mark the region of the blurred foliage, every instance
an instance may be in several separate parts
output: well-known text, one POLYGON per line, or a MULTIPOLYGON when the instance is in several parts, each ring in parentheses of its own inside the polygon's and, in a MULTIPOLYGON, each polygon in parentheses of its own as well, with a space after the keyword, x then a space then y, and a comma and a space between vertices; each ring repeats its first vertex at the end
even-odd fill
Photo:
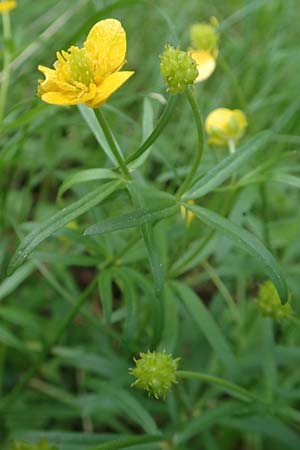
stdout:
MULTIPOLYGON (((280 450, 300 448, 300 374, 297 363, 300 359, 299 295, 300 289, 299 191, 300 183, 299 146, 300 142, 299 53, 299 0, 158 1, 126 0, 45 0, 38 2, 19 0, 18 7, 11 15, 13 35, 11 46, 13 58, 6 114, 0 126, 0 391, 3 398, 27 375, 29 379, 3 408, 0 401, 0 447, 7 450, 14 439, 34 443, 43 437, 60 450, 84 450, 121 437, 129 439, 133 435, 166 433, 171 449, 237 450, 280 450), (63 195, 62 204, 57 201, 58 188, 66 178, 79 170, 99 167, 110 168, 108 161, 76 107, 67 108, 44 105, 35 95, 39 63, 51 67, 56 51, 83 41, 91 25, 105 17, 114 17, 122 21, 127 33, 129 67, 136 71, 135 76, 110 99, 103 109, 119 143, 129 156, 150 132, 152 119, 156 123, 163 108, 160 95, 167 96, 159 69, 159 56, 167 42, 188 48, 190 24, 209 20, 209 16, 216 16, 220 24, 220 51, 216 70, 211 78, 197 88, 197 98, 204 118, 216 107, 239 108, 246 113, 249 125, 243 145, 260 131, 271 130, 272 141, 238 172, 238 189, 233 197, 227 184, 201 198, 200 205, 216 211, 228 208, 228 217, 260 238, 277 258, 287 279, 295 318, 277 323, 261 316, 255 304, 259 284, 266 279, 257 263, 219 233, 211 233, 201 221, 193 219, 188 228, 179 213, 153 226, 153 234, 161 255, 167 281, 161 299, 156 296, 145 247, 137 228, 96 236, 83 236, 84 230, 93 223, 133 210, 128 195, 122 191, 77 219, 75 227, 62 229, 43 243, 11 276, 7 277, 8 264, 20 240, 39 223, 99 185, 97 181, 77 185, 63 195), (128 371, 134 355, 149 349, 166 350, 181 358, 181 368, 207 372, 230 379, 271 402, 271 406, 242 403, 223 394, 215 387, 193 381, 180 382, 163 403, 129 387, 132 381, 128 371), (71 309, 92 284, 85 303, 59 341, 49 347, 71 309), (39 366, 39 359, 44 351, 46 356, 39 366), (31 367, 37 368, 31 378, 31 367)), ((172 194, 187 172, 195 150, 196 135, 192 114, 184 98, 179 97, 168 126, 151 148, 151 155, 140 169, 139 178, 147 205, 155 207, 161 200, 159 190, 172 194)), ((204 174, 226 156, 226 151, 206 146, 199 174, 204 174)), ((124 448, 142 450, 163 448, 157 443, 139 443, 124 448)))

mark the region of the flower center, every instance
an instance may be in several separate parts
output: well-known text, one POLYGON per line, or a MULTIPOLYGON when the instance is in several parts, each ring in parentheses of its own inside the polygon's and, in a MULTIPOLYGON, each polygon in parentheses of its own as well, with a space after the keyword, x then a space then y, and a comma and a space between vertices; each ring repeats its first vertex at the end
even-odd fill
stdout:
POLYGON ((72 46, 67 52, 63 51, 57 55, 58 59, 58 63, 56 67, 59 73, 60 77, 69 83, 73 84, 74 82, 78 82, 88 86, 92 82, 94 78, 94 74, 93 65, 88 56, 85 49, 72 46))

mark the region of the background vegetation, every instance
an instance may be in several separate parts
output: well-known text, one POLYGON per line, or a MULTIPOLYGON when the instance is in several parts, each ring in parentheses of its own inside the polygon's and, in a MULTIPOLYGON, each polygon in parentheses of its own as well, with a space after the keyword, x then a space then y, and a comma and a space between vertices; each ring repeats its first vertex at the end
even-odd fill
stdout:
MULTIPOLYGON (((297 320, 277 323, 260 315, 254 301, 259 283, 266 279, 257 263, 219 233, 213 233, 202 223, 195 219, 188 229, 179 213, 154 226, 154 236, 161 253, 167 281, 162 298, 157 298, 145 249, 137 228, 100 236, 83 237, 83 231, 90 225, 104 218, 127 212, 131 207, 125 193, 116 195, 78 219, 72 228, 64 228, 43 243, 23 265, 7 279, 7 266, 19 242, 36 224, 50 217, 62 206, 56 199, 59 187, 70 173, 83 169, 109 166, 107 159, 76 107, 68 108, 45 105, 35 95, 39 64, 51 66, 56 51, 83 40, 91 26, 98 20, 108 17, 119 18, 126 29, 128 42, 127 67, 136 71, 136 75, 110 99, 103 109, 119 142, 129 155, 134 151, 160 115, 162 106, 155 92, 166 96, 158 59, 166 42, 189 46, 189 25, 216 15, 220 23, 220 55, 215 73, 197 89, 197 98, 204 118, 212 109, 220 106, 244 109, 250 123, 242 147, 261 130, 271 130, 272 138, 259 154, 238 171, 239 188, 232 197, 225 185, 199 200, 201 205, 219 212, 227 201, 230 218, 263 240, 279 262, 287 279, 296 319, 300 311, 299 166, 300 123, 299 66, 299 0, 156 1, 66 0, 20 0, 17 9, 11 14, 13 35, 12 43, 13 63, 5 118, 0 125, 0 276, 0 416, 1 448, 9 448, 9 443, 16 439, 36 442, 42 435, 61 450, 83 450, 121 436, 166 434, 171 449, 239 450, 279 450, 300 448, 300 370, 300 328, 297 320), (214 374, 233 381, 271 402, 273 406, 242 402, 205 383, 181 381, 164 403, 130 387, 132 379, 128 372, 133 356, 149 349, 164 349, 181 358, 181 368, 214 374), (64 334, 58 335, 78 298, 86 301, 64 334)), ((192 114, 184 97, 180 97, 170 122, 151 150, 151 156, 139 172, 145 195, 150 187, 172 193, 187 170, 194 153, 196 137, 192 114)), ((200 173, 204 174, 226 155, 226 151, 206 146, 200 173)), ((63 196, 63 206, 76 200, 98 184, 93 182, 75 186, 63 196)), ((161 449, 161 444, 145 443, 130 448, 141 450, 161 449)), ((152 191, 148 201, 156 202, 152 191)))

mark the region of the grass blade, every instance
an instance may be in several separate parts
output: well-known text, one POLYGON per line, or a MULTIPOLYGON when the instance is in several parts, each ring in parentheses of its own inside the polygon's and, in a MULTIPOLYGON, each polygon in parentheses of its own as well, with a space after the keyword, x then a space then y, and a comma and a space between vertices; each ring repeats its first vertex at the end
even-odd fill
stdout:
POLYGON ((120 230, 130 228, 138 227, 167 217, 177 212, 178 210, 178 205, 174 205, 158 210, 154 210, 141 208, 136 210, 131 213, 126 214, 110 218, 105 220, 100 223, 90 226, 84 233, 84 235, 101 235, 106 233, 120 230))
POLYGON ((190 190, 184 194, 183 199, 194 199, 202 197, 219 186, 233 174, 238 168, 242 166, 253 156, 260 150, 264 149, 266 144, 270 139, 272 133, 264 132, 258 135, 249 142, 247 144, 247 148, 242 147, 233 154, 225 158, 218 164, 213 167, 208 173, 192 186, 190 190))
POLYGON ((192 211, 202 221, 209 226, 225 234, 229 238, 233 240, 239 247, 257 259, 268 276, 271 279, 277 290, 282 302, 285 303, 288 297, 288 291, 286 282, 282 272, 274 257, 259 239, 249 232, 231 221, 222 217, 222 216, 205 208, 188 204, 185 204, 186 208, 192 211))
POLYGON ((97 205, 122 186, 123 182, 121 181, 113 181, 97 188, 69 206, 64 208, 49 219, 38 226, 28 235, 25 238, 21 243, 15 253, 10 263, 8 271, 9 275, 15 269, 22 264, 24 260, 28 257, 37 246, 46 239, 68 223, 97 205))
POLYGON ((217 323, 207 307, 204 304, 200 298, 186 285, 180 282, 172 282, 173 286, 193 319, 210 344, 213 349, 229 372, 238 371, 238 363, 229 343, 226 339, 217 323))

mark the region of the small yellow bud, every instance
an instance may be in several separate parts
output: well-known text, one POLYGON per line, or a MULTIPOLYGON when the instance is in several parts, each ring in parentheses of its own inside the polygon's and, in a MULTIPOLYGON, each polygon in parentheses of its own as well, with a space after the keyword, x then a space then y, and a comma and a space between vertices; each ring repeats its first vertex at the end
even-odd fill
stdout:
POLYGON ((4 1, 0 2, 0 13, 8 12, 9 11, 17 7, 17 2, 12 0, 10 1, 4 1))
POLYGON ((140 353, 140 359, 134 359, 137 367, 129 369, 130 374, 136 377, 136 381, 131 385, 148 391, 149 396, 152 395, 157 399, 162 398, 164 399, 167 392, 169 392, 173 384, 177 383, 176 374, 180 358, 173 359, 171 355, 165 352, 152 352, 148 351, 147 353, 140 353))
POLYGON ((214 25, 206 23, 199 23, 191 26, 190 32, 190 36, 193 48, 199 51, 203 50, 205 51, 209 51, 213 53, 217 51, 219 38, 219 34, 216 30, 214 25))
POLYGON ((185 88, 189 85, 194 84, 198 74, 196 63, 192 57, 188 53, 175 48, 170 45, 167 45, 164 52, 160 57, 161 62, 160 65, 160 69, 163 76, 167 85, 167 91, 171 94, 175 94, 184 92, 185 88))
POLYGON ((291 306, 289 302, 283 305, 280 300, 279 296, 272 282, 271 281, 267 281, 260 285, 259 290, 257 301, 257 306, 262 315, 278 320, 291 317, 293 313, 291 306))
POLYGON ((222 146, 226 146, 231 141, 235 143, 242 137, 244 133, 247 126, 247 120, 245 115, 240 109, 232 110, 225 108, 218 108, 211 112, 207 117, 205 123, 205 127, 206 131, 210 137, 208 142, 213 145, 222 146))
MULTIPOLYGON (((195 214, 191 211, 187 210, 187 208, 183 205, 181 205, 180 208, 182 218, 185 219, 186 227, 188 228, 195 217, 195 214)), ((187 203, 192 205, 196 204, 194 200, 188 200, 187 203)))

